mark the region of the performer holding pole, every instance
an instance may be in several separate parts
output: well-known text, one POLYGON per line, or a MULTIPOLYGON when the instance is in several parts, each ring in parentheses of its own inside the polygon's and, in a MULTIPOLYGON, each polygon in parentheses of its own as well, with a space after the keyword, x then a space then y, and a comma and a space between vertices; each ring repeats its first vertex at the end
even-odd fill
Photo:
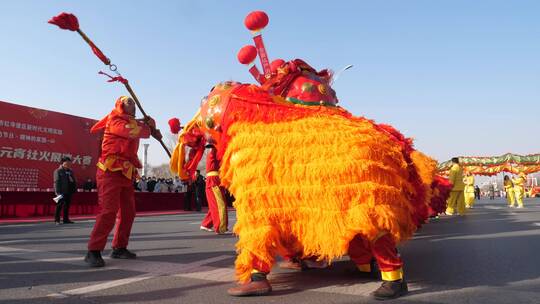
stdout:
MULTIPOLYGON (((102 267, 106 265, 100 254, 104 249, 109 235, 116 222, 116 228, 112 245, 113 251, 110 257, 124 259, 133 259, 137 256, 127 249, 130 233, 136 212, 134 195, 133 180, 138 176, 137 169, 143 168, 137 156, 140 139, 150 137, 151 131, 155 126, 154 120, 149 117, 142 119, 135 119, 136 110, 134 101, 125 95, 117 99, 113 111, 93 126, 90 132, 95 133, 104 131, 101 153, 98 164, 96 176, 98 191, 98 199, 101 209, 98 215, 88 243, 88 252, 84 260, 92 267, 102 267)), ((153 136, 161 135, 158 131, 154 131, 153 136)))
POLYGON ((111 258, 133 259, 137 256, 127 249, 130 234, 135 215, 135 205, 133 180, 138 174, 137 170, 142 167, 137 155, 140 139, 152 136, 157 139, 170 157, 170 153, 162 140, 161 132, 156 128, 155 121, 147 115, 127 79, 123 78, 116 67, 80 28, 77 17, 72 14, 62 13, 50 19, 49 23, 56 25, 63 29, 77 32, 91 48, 93 52, 117 76, 113 77, 103 72, 99 73, 110 77, 109 82, 120 82, 125 86, 131 97, 125 96, 118 98, 111 113, 94 125, 91 130, 92 133, 104 131, 101 155, 99 159, 96 177, 98 189, 98 198, 101 210, 97 216, 95 225, 88 243, 88 252, 84 260, 92 267, 101 267, 105 265, 101 255, 116 219, 116 230, 112 244, 113 250, 111 258), (143 115, 144 119, 135 119, 136 105, 143 115))

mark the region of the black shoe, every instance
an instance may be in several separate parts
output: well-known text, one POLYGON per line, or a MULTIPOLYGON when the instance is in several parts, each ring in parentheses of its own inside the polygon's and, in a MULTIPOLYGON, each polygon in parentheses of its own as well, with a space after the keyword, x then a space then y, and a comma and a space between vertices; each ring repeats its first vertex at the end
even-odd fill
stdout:
POLYGON ((66 224, 73 224, 76 223, 70 220, 64 220, 63 223, 66 224))
POLYGON ((404 295, 408 293, 408 289, 406 281, 402 279, 397 281, 384 281, 380 287, 375 291, 372 294, 373 297, 378 300, 382 300, 393 299, 404 295))
POLYGON ((87 255, 85 257, 84 261, 91 267, 104 267, 105 265, 105 263, 101 255, 101 252, 99 251, 88 251, 87 255))
POLYGON ((136 254, 132 252, 131 252, 125 248, 113 248, 113 250, 111 254, 111 258, 120 259, 136 259, 136 254))

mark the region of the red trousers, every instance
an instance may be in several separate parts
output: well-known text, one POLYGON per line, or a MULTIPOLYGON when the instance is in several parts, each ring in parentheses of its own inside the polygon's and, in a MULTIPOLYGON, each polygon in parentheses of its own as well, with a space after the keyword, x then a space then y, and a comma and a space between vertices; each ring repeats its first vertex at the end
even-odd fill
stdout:
POLYGON ((227 207, 225 199, 225 194, 223 188, 219 186, 212 186, 207 184, 206 190, 206 194, 208 205, 208 212, 202 222, 201 225, 207 228, 213 228, 216 233, 222 233, 228 231, 228 214, 227 207))
MULTIPOLYGON (((395 281, 403 278, 403 273, 402 269, 403 263, 397 251, 395 243, 391 236, 388 234, 384 234, 373 241, 369 241, 358 235, 349 243, 348 253, 352 261, 356 264, 360 271, 369 272, 371 271, 371 260, 375 258, 381 271, 382 279, 386 281, 395 281)), ((254 269, 260 272, 269 273, 271 269, 271 266, 259 260, 257 257, 253 256, 253 260, 252 264, 254 269)), ((291 259, 299 256, 292 253, 284 257, 287 259, 291 259)))
POLYGON ((105 247, 108 237, 116 222, 116 228, 112 245, 113 248, 125 248, 127 247, 132 226, 136 212, 135 209, 134 188, 131 180, 125 177, 120 171, 114 172, 98 169, 96 177, 98 192, 98 201, 101 209, 96 218, 96 221, 88 243, 88 250, 97 251, 102 251, 105 247))
POLYGON ((358 235, 350 242, 348 252, 351 259, 361 271, 369 272, 371 259, 375 258, 380 269, 383 280, 388 281, 395 281, 403 278, 403 274, 402 269, 403 263, 397 251, 395 243, 391 236, 387 233, 372 241, 369 241, 358 235))

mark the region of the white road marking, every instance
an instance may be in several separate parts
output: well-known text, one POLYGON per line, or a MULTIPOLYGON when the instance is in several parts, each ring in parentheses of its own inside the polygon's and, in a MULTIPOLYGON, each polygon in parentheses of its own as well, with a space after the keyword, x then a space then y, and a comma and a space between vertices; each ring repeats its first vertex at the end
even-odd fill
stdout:
MULTIPOLYGON (((56 263, 71 262, 75 261, 80 262, 83 258, 79 256, 80 257, 70 257, 60 258, 40 259, 34 260, 30 259, 26 259, 22 260, 21 259, 13 261, 8 261, 0 262, 0 265, 11 264, 36 263, 34 262, 47 262, 56 263)), ((73 264, 75 263, 67 263, 69 264, 73 264)), ((75 264, 80 264, 81 263, 77 263, 75 264)), ((17 256, 12 256, 15 257, 17 256)))
POLYGON ((504 207, 497 206, 487 205, 483 207, 486 209, 490 209, 494 210, 503 209, 504 207))
MULTIPOLYGON (((37 250, 33 250, 27 249, 10 247, 0 246, 0 254, 5 253, 26 252, 38 252, 37 250)), ((3 254, 5 255, 7 254, 3 254)))
POLYGON ((15 243, 26 242, 29 240, 23 239, 19 240, 14 240, 4 241, 0 241, 0 244, 8 244, 15 243))
POLYGON ((233 282, 235 279, 235 270, 232 268, 218 268, 212 267, 204 266, 197 269, 193 269, 191 273, 182 273, 174 275, 175 277, 179 277, 196 279, 212 281, 225 282, 233 282))
POLYGON ((52 252, 42 251, 30 249, 10 247, 0 246, 0 255, 16 258, 20 260, 14 261, 10 261, 0 262, 0 264, 26 263, 39 262, 66 262, 77 261, 79 262, 84 258, 80 256, 76 257, 71 255, 57 252, 52 252))
POLYGON ((61 262, 76 261, 80 261, 84 258, 80 256, 76 257, 70 257, 58 258, 40 259, 35 261, 44 262, 61 262))
POLYGON ((58 299, 62 298, 66 298, 69 296, 67 295, 66 295, 58 293, 52 293, 54 294, 50 294, 46 296, 49 297, 58 299))
MULTIPOLYGON (((132 234, 130 238, 135 239, 138 241, 153 241, 159 234, 159 237, 176 237, 174 236, 181 237, 194 231, 189 231, 187 232, 183 232, 161 233, 157 233, 150 235, 143 235, 139 236, 136 234, 132 234)), ((31 242, 31 240, 25 239, 17 240, 0 241, 0 246, 4 244, 20 243, 31 242)), ((61 237, 53 238, 48 237, 44 237, 42 240, 38 239, 35 241, 42 241, 40 242, 49 241, 53 242, 56 241, 62 241, 66 242, 66 239, 61 237)), ((88 237, 70 237, 67 242, 83 241, 86 242, 88 241, 88 237)), ((109 241, 113 239, 111 235, 108 239, 109 241)))
MULTIPOLYGON (((129 284, 165 275, 171 275, 178 272, 185 273, 209 263, 231 258, 233 256, 227 255, 223 255, 215 257, 184 264, 163 262, 155 262, 140 260, 119 260, 113 267, 125 270, 141 272, 146 272, 138 276, 115 280, 101 283, 80 288, 60 292, 59 294, 70 295, 80 295, 129 284)), ((56 297, 57 293, 47 295, 51 297, 56 297)))
MULTIPOLYGON (((93 292, 112 288, 144 280, 153 278, 158 276, 158 274, 143 274, 138 276, 122 279, 110 281, 98 284, 70 290, 61 292, 60 294, 67 295, 78 295, 85 294, 93 292)), ((51 294, 50 297, 55 294, 51 294)))

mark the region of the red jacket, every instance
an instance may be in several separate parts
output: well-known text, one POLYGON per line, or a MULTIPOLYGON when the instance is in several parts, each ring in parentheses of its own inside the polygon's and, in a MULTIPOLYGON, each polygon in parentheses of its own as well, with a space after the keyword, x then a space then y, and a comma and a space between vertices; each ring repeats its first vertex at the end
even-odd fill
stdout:
POLYGON ((136 121, 134 117, 124 113, 122 105, 123 101, 126 96, 122 96, 116 101, 115 108, 111 113, 93 126, 91 132, 93 133, 104 130, 101 153, 97 167, 104 171, 122 171, 123 175, 130 179, 138 175, 136 169, 142 167, 137 155, 140 138, 149 138, 151 133, 150 129, 146 124, 136 121))

